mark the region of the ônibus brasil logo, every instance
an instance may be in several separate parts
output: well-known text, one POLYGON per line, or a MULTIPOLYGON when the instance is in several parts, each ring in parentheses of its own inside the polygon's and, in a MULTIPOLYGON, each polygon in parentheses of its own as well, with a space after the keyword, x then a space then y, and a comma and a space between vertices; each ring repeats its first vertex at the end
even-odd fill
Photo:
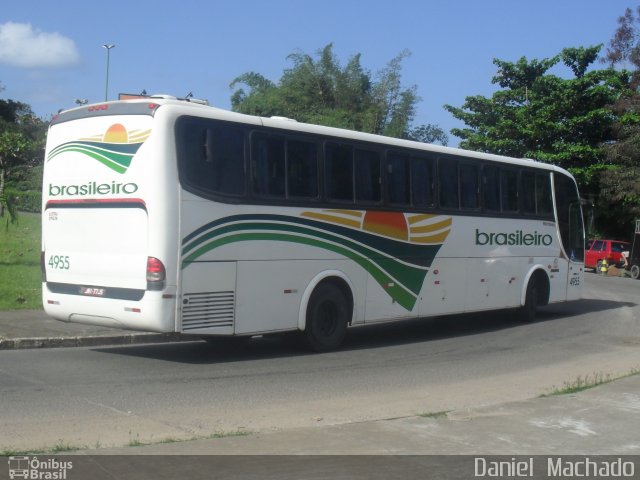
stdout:
POLYGON ((122 124, 112 124, 105 133, 64 143, 52 149, 47 156, 47 162, 62 154, 72 153, 79 154, 99 162, 117 173, 124 174, 129 167, 134 156, 150 134, 150 130, 136 130, 128 131, 122 124))
POLYGON ((525 232, 522 230, 517 230, 509 233, 503 232, 492 232, 488 233, 475 229, 475 244, 481 246, 487 245, 492 246, 550 246, 553 241, 553 237, 548 234, 542 234, 537 231, 529 232, 525 232))
POLYGON ((9 476, 11 480, 18 478, 37 480, 66 480, 68 471, 73 469, 73 461, 61 461, 55 458, 48 458, 40 461, 37 457, 21 456, 11 456, 8 458, 9 476))

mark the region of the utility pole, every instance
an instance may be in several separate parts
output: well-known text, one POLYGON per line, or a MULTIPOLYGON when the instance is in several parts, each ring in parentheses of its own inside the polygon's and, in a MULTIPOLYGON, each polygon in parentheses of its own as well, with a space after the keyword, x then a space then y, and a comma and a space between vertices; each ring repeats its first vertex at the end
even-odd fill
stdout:
POLYGON ((116 46, 115 44, 104 44, 101 46, 107 50, 106 78, 105 93, 105 101, 109 100, 108 99, 108 94, 109 76, 110 54, 110 50, 116 46))

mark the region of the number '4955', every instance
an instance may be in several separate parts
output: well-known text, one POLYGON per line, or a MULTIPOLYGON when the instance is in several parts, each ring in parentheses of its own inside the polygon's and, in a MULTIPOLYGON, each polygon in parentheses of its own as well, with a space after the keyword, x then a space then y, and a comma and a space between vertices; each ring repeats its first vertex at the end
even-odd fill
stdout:
POLYGON ((49 260, 48 264, 52 269, 69 270, 70 266, 69 256, 52 255, 49 260))

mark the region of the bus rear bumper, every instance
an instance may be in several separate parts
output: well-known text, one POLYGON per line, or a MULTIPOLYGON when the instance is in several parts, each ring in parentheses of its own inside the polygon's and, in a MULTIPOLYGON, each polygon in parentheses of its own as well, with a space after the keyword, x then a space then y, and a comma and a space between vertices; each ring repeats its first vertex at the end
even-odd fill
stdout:
POLYGON ((169 332, 175 332, 175 314, 176 302, 175 287, 168 287, 162 291, 146 291, 141 299, 135 301, 58 293, 54 293, 49 290, 45 281, 42 286, 44 309, 47 315, 60 321, 115 328, 164 333, 169 332))

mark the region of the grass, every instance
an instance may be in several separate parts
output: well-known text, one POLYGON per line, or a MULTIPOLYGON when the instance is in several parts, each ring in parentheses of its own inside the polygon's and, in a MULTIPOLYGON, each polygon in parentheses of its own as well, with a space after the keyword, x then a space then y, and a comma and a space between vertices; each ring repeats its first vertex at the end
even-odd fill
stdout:
POLYGON ((572 381, 565 381, 562 387, 556 387, 554 386, 548 396, 572 394, 580 392, 613 381, 613 378, 610 374, 596 373, 591 376, 586 374, 583 378, 580 374, 577 378, 572 381))
MULTIPOLYGON (((134 436, 129 431, 130 439, 126 446, 131 447, 138 447, 151 445, 179 443, 197 440, 218 439, 223 438, 248 436, 254 433, 241 427, 240 429, 231 431, 217 431, 207 436, 194 436, 190 438, 179 439, 174 437, 169 437, 155 441, 141 441, 139 433, 134 436)), ((26 450, 0 450, 0 456, 46 455, 51 454, 68 452, 91 449, 87 446, 76 446, 60 441, 51 447, 26 450)), ((103 447, 100 441, 97 441, 93 448, 98 449, 103 447)))
POLYGON ((35 309, 42 309, 41 296, 41 281, 40 262, 41 240, 41 216, 34 214, 20 214, 17 223, 6 225, 6 217, 0 218, 0 310, 35 309))
POLYGON ((244 429, 237 429, 239 430, 227 431, 217 431, 207 436, 195 436, 188 438, 181 439, 173 437, 169 437, 155 441, 146 442, 139 440, 139 434, 136 434, 136 437, 130 440, 127 446, 132 447, 137 447, 149 445, 178 443, 190 441, 234 437, 248 436, 252 434, 252 432, 244 429))
POLYGON ((561 387, 553 386, 549 393, 541 395, 541 397, 546 397, 562 395, 573 394, 583 391, 605 384, 610 383, 616 380, 640 374, 640 369, 634 368, 629 373, 618 376, 614 376, 610 374, 599 373, 595 373, 592 375, 579 376, 575 379, 571 381, 565 381, 561 387))
POLYGON ((448 414, 451 411, 440 411, 436 412, 430 412, 419 414, 418 415, 419 417, 432 419, 436 419, 447 418, 448 414))
POLYGON ((209 439, 222 438, 233 437, 237 437, 248 436, 252 434, 252 432, 247 430, 240 429, 233 431, 221 431, 215 432, 208 437, 209 439))
MULTIPOLYGON (((136 437, 129 440, 128 446, 133 447, 142 446, 146 444, 142 442, 141 443, 139 436, 139 434, 136 434, 136 437)), ((131 430, 129 433, 130 437, 131 437, 131 430)))
POLYGON ((87 447, 74 446, 61 441, 50 448, 44 448, 29 450, 8 450, 0 451, 0 456, 13 456, 36 455, 44 455, 51 454, 68 452, 80 450, 87 447))

